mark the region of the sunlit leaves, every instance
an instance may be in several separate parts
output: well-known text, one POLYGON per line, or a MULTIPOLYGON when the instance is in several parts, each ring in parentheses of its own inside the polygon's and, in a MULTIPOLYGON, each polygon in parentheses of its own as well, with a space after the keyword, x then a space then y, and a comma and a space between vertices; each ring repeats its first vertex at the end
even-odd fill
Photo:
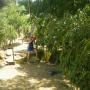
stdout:
MULTIPOLYGON (((89 45, 90 39, 90 17, 89 13, 90 9, 90 7, 88 4, 85 8, 84 5, 85 5, 84 3, 80 1, 80 2, 75 0, 76 2, 74 3, 75 7, 76 8, 75 13, 72 11, 73 12, 65 12, 62 18, 60 19, 56 18, 58 17, 58 15, 53 13, 48 14, 44 12, 42 13, 43 14, 39 13, 38 20, 37 18, 34 24, 37 26, 37 30, 36 32, 38 36, 39 40, 38 43, 39 41, 38 45, 47 45, 48 49, 53 53, 53 51, 55 52, 61 49, 62 49, 61 54, 59 54, 60 66, 60 70, 62 70, 71 80, 73 82, 81 88, 81 90, 89 90, 89 87, 86 86, 89 85, 90 82, 86 79, 89 78, 90 73, 88 72, 90 68, 89 60, 90 56, 90 43, 89 45), (82 4, 82 6, 78 6, 81 4, 82 4), (70 14, 73 13, 74 13, 74 14, 70 14), (88 66, 87 64, 88 62, 88 66), (85 77, 86 76, 88 77, 85 77)), ((51 8, 50 10, 52 10, 51 8)))
POLYGON ((1 44, 2 42, 7 43, 9 39, 11 41, 13 41, 16 37, 17 39, 17 34, 19 34, 23 31, 23 27, 21 30, 20 28, 26 23, 27 23, 28 18, 26 18, 28 17, 21 12, 23 11, 22 7, 18 6, 14 5, 16 4, 10 3, 9 5, 2 8, 0 14, 0 38, 1 36, 0 40, 2 41, 1 44))

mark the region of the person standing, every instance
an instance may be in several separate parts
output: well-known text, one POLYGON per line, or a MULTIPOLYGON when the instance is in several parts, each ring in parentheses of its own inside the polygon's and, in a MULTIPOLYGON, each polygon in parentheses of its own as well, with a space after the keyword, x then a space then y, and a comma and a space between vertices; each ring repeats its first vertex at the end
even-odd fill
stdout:
POLYGON ((30 37, 30 38, 27 51, 28 51, 28 53, 27 58, 30 59, 30 54, 32 54, 34 50, 33 41, 34 43, 33 37, 30 37))

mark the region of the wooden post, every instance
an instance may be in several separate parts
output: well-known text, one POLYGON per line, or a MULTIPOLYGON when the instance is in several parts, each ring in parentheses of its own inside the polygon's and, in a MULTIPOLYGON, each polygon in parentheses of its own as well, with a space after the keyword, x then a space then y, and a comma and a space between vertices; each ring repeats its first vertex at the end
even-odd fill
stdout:
POLYGON ((12 45, 12 50, 13 60, 14 62, 14 49, 12 45))

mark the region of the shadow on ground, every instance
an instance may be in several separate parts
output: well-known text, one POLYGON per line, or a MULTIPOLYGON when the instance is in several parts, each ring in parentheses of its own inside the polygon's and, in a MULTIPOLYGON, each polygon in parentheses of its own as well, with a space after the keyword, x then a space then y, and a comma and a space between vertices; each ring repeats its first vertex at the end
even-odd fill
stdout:
POLYGON ((0 90, 74 90, 73 87, 72 89, 70 85, 69 87, 69 81, 65 79, 65 76, 61 74, 58 74, 54 76, 50 76, 50 73, 49 72, 54 69, 55 69, 55 66, 53 66, 45 64, 24 64, 20 65, 16 64, 18 65, 12 65, 6 66, 0 69, 0 90))

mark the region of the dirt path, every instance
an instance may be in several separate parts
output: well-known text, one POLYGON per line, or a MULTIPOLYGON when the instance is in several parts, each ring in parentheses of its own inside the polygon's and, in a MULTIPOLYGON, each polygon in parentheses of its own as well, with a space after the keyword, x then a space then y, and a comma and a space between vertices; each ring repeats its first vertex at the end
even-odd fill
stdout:
MULTIPOLYGON (((0 90, 74 90, 69 83, 69 81, 65 79, 65 76, 60 73, 53 76, 50 75, 50 71, 54 70, 55 68, 55 66, 49 65, 42 63, 38 64, 34 63, 35 64, 29 64, 26 63, 22 64, 21 65, 19 64, 4 66, 1 68, 0 69, 0 90)), ((25 50, 27 45, 25 44, 26 45, 22 44, 24 45, 20 45, 14 48, 17 51, 15 52, 23 50, 20 48, 23 47, 24 47, 25 50)), ((8 60, 12 58, 8 57, 7 60, 8 58, 8 60)))
POLYGON ((50 71, 53 70, 54 66, 47 65, 45 64, 25 64, 21 65, 10 65, 5 67, 0 70, 0 90, 73 90, 70 86, 69 88, 69 84, 68 80, 65 80, 65 78, 62 74, 58 74, 54 76, 52 76, 50 75, 50 71))

